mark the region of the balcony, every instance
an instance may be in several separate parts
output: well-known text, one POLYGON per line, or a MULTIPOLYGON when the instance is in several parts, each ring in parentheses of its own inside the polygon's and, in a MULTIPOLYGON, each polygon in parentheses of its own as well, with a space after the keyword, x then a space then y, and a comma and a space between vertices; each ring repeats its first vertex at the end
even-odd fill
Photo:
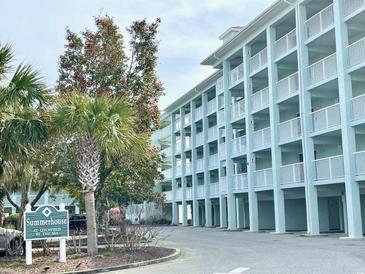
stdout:
POLYGON ((175 156, 177 154, 181 154, 181 142, 179 141, 180 142, 176 142, 175 145, 175 156))
POLYGON ((295 94, 299 91, 299 83, 298 78, 298 74, 297 72, 277 82, 277 88, 278 100, 283 100, 284 98, 288 98, 295 94))
POLYGON ((154 137, 155 138, 159 140, 166 138, 170 136, 171 136, 171 124, 167 126, 158 130, 155 134, 154 137))
POLYGON ((232 152, 233 156, 245 154, 247 150, 246 143, 246 136, 240 136, 240 137, 233 139, 233 143, 232 152))
POLYGON ((234 121, 239 120, 237 119, 242 119, 245 115, 245 100, 243 99, 241 100, 236 102, 232 104, 231 113, 231 120, 234 121))
POLYGON ((177 188, 176 191, 176 200, 182 200, 183 196, 182 188, 177 188))
POLYGON ((224 109, 220 109, 218 113, 218 123, 219 127, 220 127, 224 126, 225 122, 225 113, 224 109))
POLYGON ((185 168, 185 174, 188 175, 192 174, 192 163, 190 161, 186 161, 185 168))
POLYGON ((233 175, 233 191, 243 191, 248 189, 247 173, 242 173, 240 174, 233 175))
POLYGON ((171 179, 172 175, 172 169, 170 168, 171 169, 167 169, 160 172, 163 174, 165 180, 170 179, 171 179))
POLYGON ((225 143, 220 143, 219 146, 219 158, 221 159, 225 159, 226 157, 226 143, 224 142, 225 143))
POLYGON ((200 172, 204 171, 204 160, 202 157, 201 159, 197 159, 196 162, 196 168, 197 170, 195 171, 200 172))
POLYGON ((207 102, 207 114, 209 115, 217 110, 217 103, 216 98, 213 99, 207 102))
POLYGON ((198 185, 197 188, 197 198, 204 198, 205 196, 205 189, 204 185, 198 185))
POLYGON ((272 174, 272 168, 267 168, 269 169, 265 169, 254 171, 254 182, 255 182, 254 186, 257 188, 266 187, 270 187, 273 185, 272 174))
POLYGON ((277 40, 274 45, 275 49, 275 58, 277 59, 287 54, 287 53, 295 48, 296 48, 297 44, 296 29, 294 29, 282 37, 277 40))
POLYGON ((355 152, 355 157, 356 167, 355 174, 358 175, 365 175, 365 151, 361 151, 359 152, 355 152))
POLYGON ((253 56, 249 59, 250 73, 251 75, 263 69, 267 64, 267 48, 265 48, 253 56))
POLYGON ((175 168, 175 177, 181 177, 182 175, 182 167, 181 162, 177 164, 175 168))
POLYGON ((296 164, 284 165, 286 166, 281 166, 281 185, 288 185, 292 184, 303 183, 304 181, 304 168, 303 163, 294 163, 296 164))
POLYGON ((192 149, 191 148, 191 138, 190 137, 186 137, 185 140, 185 148, 184 146, 185 151, 192 149))
POLYGON ((161 149, 161 154, 165 155, 166 159, 167 158, 171 157, 172 153, 172 147, 170 146, 166 148, 162 150, 161 149))
POLYGON ((196 146, 198 147, 202 145, 203 145, 204 141, 204 136, 203 132, 200 132, 196 134, 196 146))
POLYGON ((283 122, 278 125, 279 131, 279 139, 281 143, 288 142, 301 136, 301 121, 300 117, 296 117, 296 118, 283 122))
POLYGON ((313 126, 313 132, 315 132, 328 129, 335 126, 339 126, 341 122, 340 111, 340 107, 339 103, 338 103, 331 106, 312 112, 313 126))
POLYGON ((210 190, 210 195, 218 195, 219 193, 219 183, 217 182, 213 182, 215 183, 211 183, 209 184, 210 190))
POLYGON ((175 132, 180 130, 180 119, 176 119, 178 120, 175 120, 175 132))
POLYGON ((348 46, 348 63, 349 67, 351 67, 362 63, 365 62, 365 38, 363 38, 348 46))
POLYGON ((228 179, 224 176, 222 177, 220 177, 219 184, 220 191, 223 193, 226 193, 228 189, 227 180, 228 179))
POLYGON ((229 77, 230 83, 230 88, 231 88, 235 86, 244 80, 244 66, 242 62, 240 65, 239 65, 235 68, 230 71, 230 79, 229 77))
POLYGON ((314 160, 315 168, 315 180, 326 180, 340 178, 344 177, 344 172, 343 155, 339 155, 337 156, 336 156, 325 158, 314 160))
POLYGON ((365 0, 344 0, 344 15, 347 16, 361 9, 365 8, 365 0))
POLYGON ((187 114, 185 114, 184 117, 184 125, 185 127, 191 124, 191 113, 187 114))
POLYGON ((193 194, 192 187, 186 187, 185 192, 186 196, 185 194, 186 200, 191 200, 193 198, 193 194))
POLYGON ((334 25, 334 19, 333 4, 331 4, 307 20, 306 21, 305 23, 307 31, 307 38, 309 39, 320 34, 334 25))
POLYGON ((217 126, 213 126, 213 127, 208 128, 208 140, 209 142, 217 139, 218 137, 218 128, 217 126))
POLYGON ((352 120, 356 120, 363 119, 365 118, 365 94, 358 96, 351 99, 352 111, 351 116, 352 114, 352 120))
POLYGON ((217 95, 218 95, 224 92, 223 77, 222 77, 218 79, 216 83, 216 91, 217 95))
POLYGON ((252 105, 252 112, 256 112, 269 106, 269 88, 267 87, 263 89, 259 91, 258 91, 251 95, 252 105))
POLYGON ((308 67, 309 78, 309 85, 313 85, 326 80, 336 75, 337 73, 337 66, 336 53, 333 54, 313 64, 308 67))
POLYGON ((173 199, 172 191, 165 191, 163 192, 165 195, 165 200, 168 201, 172 201, 173 199))
POLYGON ((203 107, 201 106, 195 109, 195 121, 201 120, 203 117, 203 107))
POLYGON ((256 149, 270 146, 271 144, 271 136, 270 127, 269 127, 256 131, 253 132, 253 142, 254 140, 253 148, 256 149))
POLYGON ((212 154, 214 155, 210 155, 208 158, 208 165, 209 169, 213 169, 218 167, 218 154, 212 154))

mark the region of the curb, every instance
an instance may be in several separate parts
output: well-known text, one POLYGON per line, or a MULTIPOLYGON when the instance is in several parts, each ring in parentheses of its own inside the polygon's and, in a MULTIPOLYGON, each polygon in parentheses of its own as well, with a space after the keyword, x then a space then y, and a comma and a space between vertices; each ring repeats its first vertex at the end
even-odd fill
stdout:
POLYGON ((61 272, 57 274, 84 274, 99 273, 117 270, 121 270, 126 269, 133 268, 150 265, 159 263, 164 262, 175 259, 181 255, 180 249, 167 247, 166 248, 174 249, 175 251, 173 254, 163 257, 155 259, 144 261, 127 264, 102 268, 93 269, 89 269, 77 271, 65 272, 61 272))

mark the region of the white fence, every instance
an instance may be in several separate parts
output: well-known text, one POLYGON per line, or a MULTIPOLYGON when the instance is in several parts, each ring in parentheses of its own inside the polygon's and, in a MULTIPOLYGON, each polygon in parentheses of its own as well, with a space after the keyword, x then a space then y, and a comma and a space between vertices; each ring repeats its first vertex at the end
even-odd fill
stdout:
POLYGON ((267 87, 263 89, 259 91, 258 91, 251 95, 252 105, 252 112, 254 112, 266 107, 268 107, 269 103, 269 88, 267 87))
POLYGON ((193 194, 192 187, 186 187, 185 191, 186 197, 185 195, 186 199, 191 200, 193 196, 193 194))
POLYGON ((289 141, 294 138, 300 137, 301 135, 301 121, 300 117, 296 117, 296 118, 280 123, 278 127, 279 127, 279 132, 280 142, 284 142, 289 141))
POLYGON ((273 185, 272 174, 272 168, 267 168, 269 169, 265 169, 254 171, 254 182, 255 182, 254 186, 257 187, 268 187, 273 185))
POLYGON ((240 174, 233 175, 233 191, 242 191, 248 189, 247 173, 242 173, 240 174))
POLYGON ((225 121, 225 113, 224 109, 220 109, 218 113, 218 125, 220 126, 224 125, 225 121))
POLYGON ((211 113, 216 111, 217 107, 216 96, 215 98, 209 101, 208 100, 207 107, 207 114, 211 114, 211 113))
POLYGON ((330 27, 334 24, 334 19, 333 4, 331 4, 307 20, 305 23, 307 30, 307 38, 310 38, 322 32, 326 29, 330 27))
POLYGON ((179 131, 180 129, 180 119, 176 119, 175 122, 175 131, 179 131))
POLYGON ((200 146, 203 145, 204 140, 204 136, 203 132, 199 132, 201 133, 197 133, 196 136, 196 146, 200 146))
POLYGON ((250 73, 251 74, 252 74, 259 71, 264 67, 267 65, 267 48, 265 48, 253 56, 249 59, 250 73))
POLYGON ((282 56, 291 50, 295 48, 297 44, 296 29, 294 29, 282 37, 275 41, 275 58, 282 56))
POLYGON ((318 180, 322 180, 340 178, 344 176, 344 172, 343 155, 340 155, 336 156, 325 158, 314 160, 315 168, 315 179, 318 180))
POLYGON ((218 128, 217 126, 213 126, 213 127, 208 128, 208 141, 214 140, 218 138, 218 128))
POLYGON ((365 0, 344 0, 344 15, 347 16, 356 11, 360 9, 365 7, 365 0))
POLYGON ((208 158, 208 165, 209 169, 216 168, 218 165, 218 153, 216 154, 210 155, 208 158))
POLYGON ((216 83, 216 89, 217 95, 221 94, 224 90, 223 79, 223 77, 222 77, 218 79, 216 83))
POLYGON ((299 89, 298 72, 295 73, 277 82, 277 86, 278 100, 288 97, 292 94, 296 93, 300 90, 299 89))
POLYGON ((240 119, 244 117, 245 113, 245 103, 244 99, 241 100, 234 103, 233 104, 231 110, 231 119, 234 120, 240 119))
POLYGON ((312 85, 327 79, 337 74, 337 68, 336 53, 333 54, 313 64, 308 67, 310 80, 309 78, 310 83, 308 84, 312 85))
POLYGON ((363 38, 348 46, 348 64, 350 67, 361 63, 364 62, 365 62, 365 38, 363 38))
POLYGON ((198 185, 197 188, 197 198, 200 198, 205 197, 205 186, 203 185, 198 185))
POLYGON ((204 169, 204 160, 202 157, 201 159, 197 159, 196 162, 196 168, 198 172, 201 171, 205 170, 204 169))
POLYGON ((296 164, 284 165, 286 166, 281 166, 281 184, 284 185, 291 184, 300 183, 304 182, 304 168, 303 163, 294 163, 296 164))
POLYGON ((192 173, 192 162, 188 161, 186 161, 185 166, 185 174, 189 174, 188 175, 192 173))
POLYGON ((358 96, 351 99, 352 107, 352 120, 355 120, 365 118, 365 94, 358 96))
POLYGON ((339 103, 327 107, 313 112, 312 111, 313 127, 313 132, 314 132, 330 128, 334 126, 340 125, 341 121, 340 111, 340 107, 339 103))
POLYGON ((254 149, 260 148, 261 147, 265 147, 271 145, 271 138, 270 127, 265 128, 254 132, 253 133, 254 146, 253 144, 254 149))
POLYGON ((219 193, 219 183, 215 182, 217 183, 211 183, 209 184, 210 188, 210 195, 218 195, 219 193))
POLYGON ((233 139, 233 147, 232 152, 234 155, 238 154, 242 154, 246 153, 247 148, 246 143, 246 136, 240 136, 240 137, 233 139))
POLYGON ((197 121, 201 119, 202 119, 203 115, 203 107, 201 106, 195 109, 195 121, 197 121))
POLYGON ((184 125, 186 126, 190 124, 191 122, 191 113, 187 113, 189 114, 185 114, 184 117, 184 125))
POLYGON ((243 81, 244 75, 244 66, 242 62, 240 65, 239 65, 235 68, 230 71, 230 88, 233 87, 242 81, 243 81))
POLYGON ((361 151, 359 152, 355 152, 356 172, 356 175, 365 175, 365 151, 361 151))
POLYGON ((176 200, 182 200, 183 195, 182 188, 177 188, 176 191, 176 200))

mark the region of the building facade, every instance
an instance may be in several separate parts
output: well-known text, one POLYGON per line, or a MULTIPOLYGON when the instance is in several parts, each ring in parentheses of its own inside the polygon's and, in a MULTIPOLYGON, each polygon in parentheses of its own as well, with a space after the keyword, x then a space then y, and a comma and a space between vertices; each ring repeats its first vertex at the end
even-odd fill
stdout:
POLYGON ((165 156, 162 168, 165 179, 157 184, 158 190, 166 193, 166 202, 170 207, 173 224, 201 226, 218 226, 230 229, 273 230, 278 233, 290 231, 305 231, 312 236, 324 232, 342 232, 353 238, 362 237, 365 223, 365 0, 315 0, 309 1, 279 0, 244 27, 233 27, 222 35, 223 45, 201 63, 218 69, 215 73, 171 104, 162 115, 163 128, 154 134, 154 142, 159 146, 165 156))

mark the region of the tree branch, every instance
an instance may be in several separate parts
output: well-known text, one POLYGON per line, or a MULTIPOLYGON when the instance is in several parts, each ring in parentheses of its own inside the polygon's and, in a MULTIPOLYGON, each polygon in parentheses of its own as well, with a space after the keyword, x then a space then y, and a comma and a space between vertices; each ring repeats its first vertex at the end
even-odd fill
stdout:
POLYGON ((6 188, 4 188, 7 199, 11 205, 15 208, 16 208, 17 211, 20 211, 20 206, 15 203, 12 199, 10 194, 6 188))
POLYGON ((42 196, 48 189, 48 185, 47 187, 45 183, 43 183, 41 189, 37 194, 35 198, 33 199, 31 203, 30 202, 31 207, 35 207, 34 206, 42 196))

